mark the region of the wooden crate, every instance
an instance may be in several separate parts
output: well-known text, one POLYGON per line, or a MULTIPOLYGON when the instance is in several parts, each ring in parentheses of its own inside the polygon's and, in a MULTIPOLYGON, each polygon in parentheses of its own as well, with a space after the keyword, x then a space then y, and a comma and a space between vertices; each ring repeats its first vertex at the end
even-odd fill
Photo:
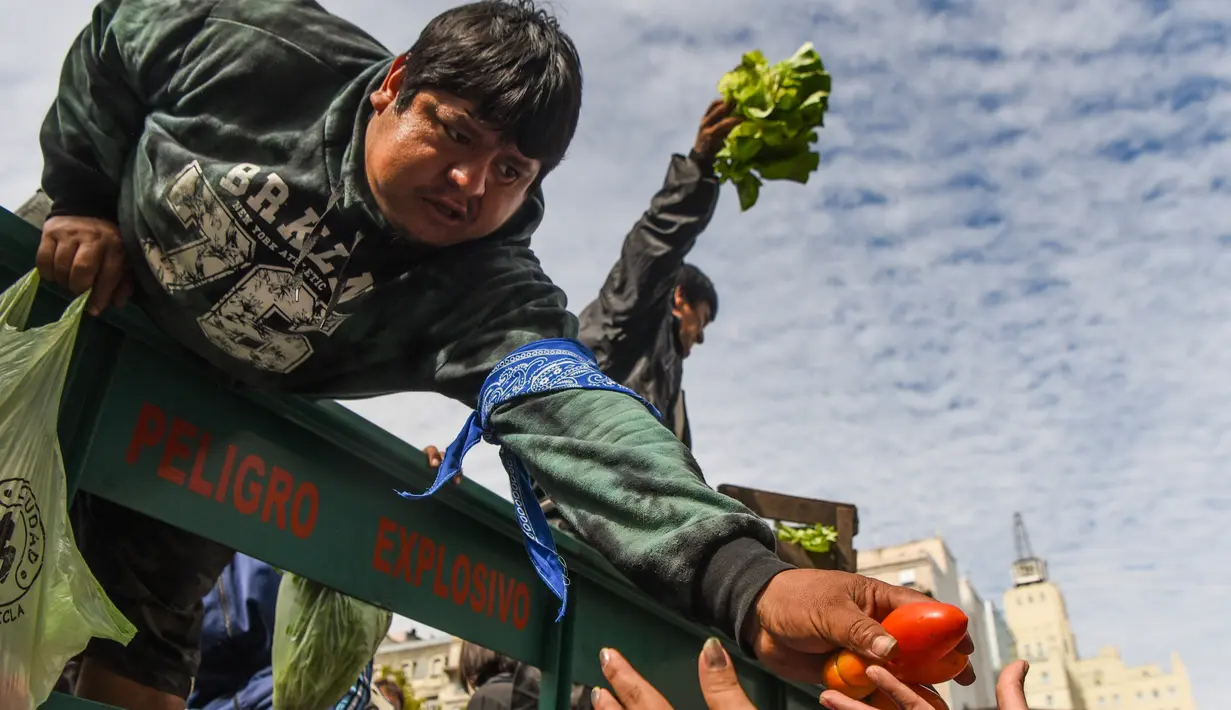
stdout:
POLYGON ((856 506, 852 504, 799 497, 727 484, 717 487, 719 492, 738 500, 758 515, 774 521, 807 525, 820 524, 835 527, 839 537, 828 553, 811 553, 792 543, 778 542, 778 554, 784 560, 801 567, 856 572, 856 554, 852 539, 858 532, 858 515, 856 506))

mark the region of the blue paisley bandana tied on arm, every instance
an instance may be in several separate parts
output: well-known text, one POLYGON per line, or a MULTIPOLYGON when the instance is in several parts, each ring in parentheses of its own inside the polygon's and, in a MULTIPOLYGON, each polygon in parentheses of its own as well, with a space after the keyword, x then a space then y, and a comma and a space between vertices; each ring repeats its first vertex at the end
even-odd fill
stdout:
POLYGON ((657 410, 634 392, 620 385, 601 372, 591 351, 579 341, 561 338, 536 341, 516 350, 499 363, 486 378, 478 398, 478 410, 471 414, 462 430, 446 451, 434 482, 424 493, 398 492, 404 498, 419 499, 431 496, 445 483, 461 473, 461 464, 467 452, 482 439, 501 447, 500 458, 509 476, 514 507, 524 536, 528 555, 537 573, 560 603, 557 621, 566 613, 568 578, 565 563, 557 552, 551 530, 534 494, 531 477, 523 463, 503 446, 491 427, 490 418, 496 408, 520 398, 574 389, 603 390, 621 393, 637 399, 657 418, 661 418, 657 410))

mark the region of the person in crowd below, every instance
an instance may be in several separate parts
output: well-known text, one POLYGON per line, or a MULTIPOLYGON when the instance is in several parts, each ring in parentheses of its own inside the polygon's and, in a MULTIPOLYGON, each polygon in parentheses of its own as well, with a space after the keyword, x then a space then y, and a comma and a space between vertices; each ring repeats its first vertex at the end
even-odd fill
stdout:
MULTIPOLYGON (((211 590, 203 599, 201 662, 193 690, 186 701, 189 710, 267 710, 273 706, 272 649, 277 595, 282 575, 269 564, 237 552, 211 590)), ((373 668, 370 662, 347 694, 336 703, 333 710, 387 710, 390 703, 374 696, 372 680, 373 668)))
MULTIPOLYGON (((592 694, 594 710, 673 710, 671 706, 658 690, 646 681, 619 652, 613 649, 603 649, 599 660, 603 674, 611 685, 612 691, 595 688, 592 694)), ((731 659, 718 639, 711 638, 706 642, 698 659, 698 673, 702 694, 709 710, 757 710, 742 689, 731 659)), ((1024 682, 1029 669, 1028 662, 1019 660, 1007 665, 1000 673, 996 688, 997 710, 1028 710, 1024 690, 1024 682)), ((882 668, 873 666, 867 673, 870 680, 901 710, 933 710, 934 706, 882 668)), ((868 704, 833 691, 824 691, 820 697, 821 705, 832 710, 876 710, 868 704)))
POLYGON ((519 663, 513 659, 467 641, 463 645, 459 661, 459 675, 465 689, 472 693, 466 710, 510 710, 512 703, 513 674, 519 663))
MULTIPOLYGON (((545 211, 544 181, 564 158, 581 114, 582 74, 577 49, 552 16, 529 0, 486 0, 450 9, 431 20, 408 51, 395 54, 312 0, 102 0, 66 55, 56 96, 39 134, 44 160, 42 188, 52 203, 36 252, 41 277, 88 298, 92 315, 131 299, 154 324, 237 386, 321 398, 360 398, 405 391, 434 391, 477 409, 458 444, 482 438, 499 444, 525 501, 530 470, 571 526, 637 586, 669 607, 734 638, 773 671, 798 681, 818 678, 820 654, 840 645, 876 659, 892 656, 896 643, 872 618, 925 596, 858 576, 790 567, 775 556, 773 531, 747 508, 708 487, 694 457, 638 394, 606 378, 576 338, 579 325, 529 245, 545 211)), ((127 647, 95 638, 85 650, 76 687, 77 696, 132 710, 180 710, 200 664, 201 601, 233 557, 231 549, 83 492, 73 503, 79 547, 105 592, 138 631, 127 647)), ((526 537, 544 581, 564 612, 566 571, 551 542, 526 537)), ((457 474, 461 455, 444 457, 442 481, 457 474)), ((539 506, 529 505, 526 519, 543 523, 539 506)))
MULTIPOLYGON (((463 645, 459 665, 459 674, 464 685, 472 694, 466 710, 538 710, 541 675, 538 669, 473 643, 466 640, 463 645)), ((591 710, 590 700, 591 688, 575 683, 572 692, 570 710, 591 710)))
POLYGON ((391 705, 393 710, 402 710, 405 706, 405 698, 401 688, 392 678, 380 678, 372 685, 386 701, 391 705))

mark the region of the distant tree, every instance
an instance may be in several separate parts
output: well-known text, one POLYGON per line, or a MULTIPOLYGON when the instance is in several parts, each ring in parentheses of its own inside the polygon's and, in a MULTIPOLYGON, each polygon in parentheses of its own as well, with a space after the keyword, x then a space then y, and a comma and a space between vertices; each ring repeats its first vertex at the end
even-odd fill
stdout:
POLYGON ((404 692, 404 703, 403 710, 424 710, 425 705, 423 700, 419 699, 412 690, 404 692))

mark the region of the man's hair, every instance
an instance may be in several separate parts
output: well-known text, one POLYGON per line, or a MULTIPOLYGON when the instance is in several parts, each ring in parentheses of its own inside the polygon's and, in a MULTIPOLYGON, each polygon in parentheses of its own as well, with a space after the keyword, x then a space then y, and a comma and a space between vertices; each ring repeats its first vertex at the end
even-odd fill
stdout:
POLYGON ((471 642, 465 641, 461 650, 459 662, 459 673, 460 679, 467 690, 472 691, 482 686, 493 677, 502 673, 514 673, 517 667, 517 661, 471 642))
POLYGON ((582 75, 578 51, 570 38, 560 29, 556 18, 530 0, 484 0, 445 11, 429 22, 407 54, 406 68, 396 105, 398 112, 407 109, 420 89, 434 89, 453 94, 475 105, 475 118, 502 129, 503 138, 529 158, 541 161, 540 179, 561 162, 574 135, 580 113, 582 93, 582 75))
POLYGON ((676 283, 680 290, 684 301, 695 307, 703 302, 709 303, 711 309, 710 322, 716 319, 719 305, 717 292, 711 280, 697 267, 688 263, 684 263, 678 272, 676 283))

